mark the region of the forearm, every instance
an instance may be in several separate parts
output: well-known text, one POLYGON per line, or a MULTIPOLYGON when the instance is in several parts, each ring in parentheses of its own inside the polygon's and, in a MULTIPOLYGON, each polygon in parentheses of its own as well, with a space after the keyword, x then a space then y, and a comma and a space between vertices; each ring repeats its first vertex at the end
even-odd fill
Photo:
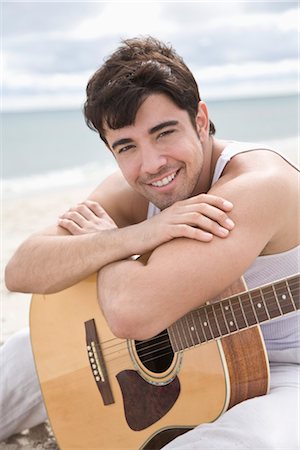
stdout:
POLYGON ((114 335, 121 338, 132 339, 145 339, 145 317, 147 317, 147 308, 151 307, 151 303, 145 305, 144 298, 144 294, 147 294, 147 287, 143 286, 143 271, 145 267, 139 260, 122 260, 110 264, 104 267, 99 271, 97 283, 99 303, 108 324, 114 335))
POLYGON ((23 243, 16 252, 7 265, 5 276, 7 288, 13 291, 43 293, 53 293, 68 287, 83 279, 113 261, 120 260, 132 255, 135 251, 130 249, 129 228, 114 229, 78 236, 63 235, 65 236, 39 235, 33 236, 23 243))

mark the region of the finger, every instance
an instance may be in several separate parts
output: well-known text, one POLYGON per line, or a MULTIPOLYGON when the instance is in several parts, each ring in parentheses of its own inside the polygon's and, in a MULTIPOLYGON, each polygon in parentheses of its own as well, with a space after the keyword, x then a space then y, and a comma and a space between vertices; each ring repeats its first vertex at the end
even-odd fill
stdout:
POLYGON ((228 236, 230 231, 231 230, 225 227, 224 227, 214 220, 201 214, 202 215, 198 215, 198 219, 194 220, 197 227, 198 228, 209 232, 216 236, 221 237, 223 238, 228 236))
POLYGON ((67 219, 63 219, 59 218, 58 221, 58 225, 67 230, 73 235, 76 235, 83 234, 83 231, 81 227, 71 220, 67 219))
POLYGON ((188 205, 185 209, 187 214, 188 210, 193 220, 197 221, 197 213, 200 219, 200 216, 206 217, 217 223, 228 230, 232 230, 235 225, 231 218, 227 214, 227 213, 223 211, 216 207, 210 205, 206 203, 202 203, 197 205, 188 205))
POLYGON ((209 194, 200 194, 198 195, 190 198, 184 201, 187 204, 206 203, 225 211, 231 211, 233 207, 233 204, 229 201, 221 197, 209 194))
POLYGON ((103 207, 98 203, 94 201, 88 200, 87 199, 84 203, 92 212, 100 218, 101 218, 104 216, 109 216, 103 207))
POLYGON ((81 203, 77 205, 69 210, 68 212, 76 212, 78 213, 87 220, 90 221, 94 219, 95 217, 95 215, 93 211, 84 203, 81 203))
POLYGON ((190 238, 188 239, 193 239, 204 242, 210 242, 213 238, 213 234, 205 231, 201 229, 195 228, 186 224, 179 224, 181 225, 176 225, 173 230, 173 232, 174 238, 181 237, 190 238))
POLYGON ((79 213, 76 211, 68 211, 70 212, 66 212, 63 216, 60 216, 60 219, 64 219, 69 221, 73 221, 74 223, 82 228, 85 224, 86 223, 86 219, 79 213))
POLYGON ((219 237, 223 238, 228 236, 230 230, 222 226, 217 222, 202 214, 198 214, 197 212, 192 212, 185 215, 180 216, 180 222, 177 222, 177 226, 185 224, 191 228, 195 228, 212 234, 219 237))

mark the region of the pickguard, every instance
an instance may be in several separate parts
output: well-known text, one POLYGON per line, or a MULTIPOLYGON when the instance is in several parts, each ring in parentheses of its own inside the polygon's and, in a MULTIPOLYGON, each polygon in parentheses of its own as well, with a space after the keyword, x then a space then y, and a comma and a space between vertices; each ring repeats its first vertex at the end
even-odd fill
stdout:
POLYGON ((168 384, 161 386, 151 384, 146 381, 134 370, 124 370, 116 375, 120 386, 123 398, 124 411, 127 423, 130 428, 135 431, 140 431, 150 426, 160 420, 172 407, 175 403, 180 393, 180 383, 177 376, 168 384))

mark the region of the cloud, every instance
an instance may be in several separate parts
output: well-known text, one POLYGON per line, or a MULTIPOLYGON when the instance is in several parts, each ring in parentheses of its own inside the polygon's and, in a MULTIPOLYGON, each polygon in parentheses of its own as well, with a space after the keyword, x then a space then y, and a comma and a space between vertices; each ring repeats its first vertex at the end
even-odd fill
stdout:
POLYGON ((62 98, 69 106, 83 97, 87 80, 103 61, 119 44, 121 39, 142 34, 151 34, 172 44, 199 78, 201 85, 205 86, 210 96, 226 91, 230 95, 245 95, 261 93, 297 92, 297 72, 295 68, 298 58, 298 10, 295 2, 177 2, 144 1, 134 2, 66 2, 4 2, 3 7, 3 50, 4 58, 2 91, 5 108, 15 108, 20 98, 20 107, 24 108, 28 100, 28 107, 62 105, 62 98))
POLYGON ((100 14, 82 21, 78 26, 73 28, 71 35, 75 37, 79 35, 84 39, 93 39, 97 37, 105 37, 111 35, 128 36, 132 36, 132 33, 144 33, 144 30, 149 30, 154 34, 163 32, 164 33, 175 32, 179 31, 179 26, 173 21, 169 20, 168 16, 164 17, 161 13, 162 8, 160 4, 155 2, 149 3, 118 3, 106 3, 100 14))
POLYGON ((17 1, 7 2, 7 0, 2 4, 3 14, 3 36, 7 38, 15 36, 18 38, 29 36, 38 36, 56 32, 64 32, 70 28, 73 28, 76 24, 81 22, 83 17, 93 17, 96 13, 101 11, 104 7, 103 3, 78 2, 73 5, 69 2, 65 1, 60 3, 39 0, 39 2, 17 1))

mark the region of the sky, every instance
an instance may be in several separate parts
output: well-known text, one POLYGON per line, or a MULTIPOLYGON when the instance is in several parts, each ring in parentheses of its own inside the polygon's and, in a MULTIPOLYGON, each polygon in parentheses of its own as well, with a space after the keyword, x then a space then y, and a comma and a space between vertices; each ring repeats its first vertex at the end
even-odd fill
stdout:
POLYGON ((201 96, 204 100, 228 98, 294 94, 298 92, 299 67, 298 54, 299 10, 298 1, 208 1, 157 1, 149 2, 141 0, 135 2, 119 1, 100 2, 54 1, 50 2, 40 1, 30 2, 1 0, 2 94, 2 107, 3 111, 81 108, 84 101, 86 84, 91 76, 103 62, 106 57, 118 47, 122 39, 142 35, 151 35, 171 44, 184 59, 193 72, 199 85, 201 96))

